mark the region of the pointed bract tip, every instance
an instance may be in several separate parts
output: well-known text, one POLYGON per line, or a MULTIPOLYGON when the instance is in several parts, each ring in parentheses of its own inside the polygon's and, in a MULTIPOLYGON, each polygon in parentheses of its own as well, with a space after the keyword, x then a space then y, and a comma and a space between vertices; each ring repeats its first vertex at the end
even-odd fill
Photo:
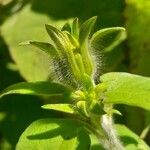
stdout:
POLYGON ((53 30, 55 27, 51 25, 45 24, 46 31, 47 30, 53 30))
POLYGON ((98 17, 99 16, 94 16, 89 19, 94 20, 96 21, 98 17))
POLYGON ((48 29, 49 27, 49 25, 47 24, 45 24, 45 28, 48 29))
POLYGON ((74 21, 78 21, 79 20, 78 17, 76 17, 72 20, 74 21))

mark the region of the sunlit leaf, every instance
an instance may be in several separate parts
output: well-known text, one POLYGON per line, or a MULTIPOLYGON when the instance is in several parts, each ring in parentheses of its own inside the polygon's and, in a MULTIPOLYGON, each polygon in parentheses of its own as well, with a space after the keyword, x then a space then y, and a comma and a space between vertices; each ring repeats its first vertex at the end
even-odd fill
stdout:
POLYGON ((35 95, 42 95, 51 96, 58 95, 62 96, 67 92, 69 92, 69 88, 66 87, 62 85, 57 83, 54 83, 43 81, 40 82, 28 82, 30 83, 24 82, 15 84, 10 86, 4 90, 3 90, 1 94, 0 92, 0 97, 3 97, 5 95, 14 94, 18 94, 35 95))
POLYGON ((62 31, 66 31, 70 33, 71 33, 71 27, 70 23, 66 22, 68 23, 65 23, 61 30, 62 31))
POLYGON ((89 19, 82 24, 80 29, 79 36, 80 49, 82 57, 83 57, 83 61, 85 68, 85 72, 89 75, 91 76, 93 73, 94 68, 95 64, 92 58, 91 57, 91 53, 89 52, 88 39, 91 32, 96 21, 97 17, 93 17, 89 19))
POLYGON ((103 97, 102 95, 103 101, 104 103, 121 104, 125 104, 133 106, 137 106, 145 109, 150 110, 150 78, 146 77, 138 76, 140 75, 135 75, 128 73, 107 73, 103 75, 100 77, 102 83, 105 83, 107 87, 105 92, 104 93, 103 97))
POLYGON ((89 19, 82 24, 80 29, 79 38, 80 44, 83 44, 87 38, 88 38, 91 31, 92 30, 97 18, 98 17, 93 17, 89 19))
POLYGON ((73 109, 71 104, 47 104, 42 106, 43 109, 47 109, 59 111, 67 113, 72 113, 70 114, 74 113, 74 109, 73 109))
POLYGON ((28 42, 23 42, 19 44, 22 46, 32 45, 40 49, 48 54, 48 55, 53 56, 57 56, 57 51, 54 46, 49 43, 44 42, 32 41, 26 41, 28 42))
POLYGON ((63 32, 51 25, 46 24, 45 26, 48 33, 51 39, 54 43, 57 49, 62 50, 60 51, 65 50, 66 50, 67 47, 66 46, 67 40, 64 34, 63 33, 63 32))
MULTIPOLYGON (((48 55, 43 52, 38 50, 36 47, 32 46, 19 46, 19 43, 26 41, 31 40, 35 41, 52 42, 47 34, 45 29, 44 26, 45 23, 52 23, 56 22, 45 14, 38 13, 34 11, 33 10, 30 5, 25 5, 21 10, 17 12, 6 20, 1 27, 1 34, 5 41, 8 46, 9 50, 11 56, 15 62, 18 69, 22 77, 24 77, 27 81, 31 82, 47 80, 50 78, 51 71, 49 58, 48 55)), ((58 25, 62 26, 64 23, 63 19, 62 21, 56 21, 58 25)), ((5 12, 10 11, 9 9, 5 12)), ((48 3, 48 1, 44 3, 48 3)))
POLYGON ((93 34, 91 41, 91 45, 92 49, 94 49, 96 51, 101 51, 106 52, 110 51, 116 46, 122 42, 126 37, 125 29, 121 27, 111 27, 113 28, 108 28, 102 29, 93 34))
POLYGON ((77 40, 68 32, 64 32, 67 36, 69 40, 72 44, 74 47, 78 47, 79 45, 77 40))
POLYGON ((36 121, 29 126, 24 132, 20 138, 16 148, 17 150, 32 149, 46 149, 65 150, 77 150, 75 149, 82 150, 87 150, 88 147, 90 147, 90 141, 88 137, 88 134, 84 132, 83 131, 82 129, 84 128, 82 123, 71 119, 42 119, 37 121, 36 121))
POLYGON ((11 17, 7 19, 1 28, 1 32, 9 48, 10 53, 17 66, 18 69, 22 76, 28 81, 34 82, 35 81, 43 80, 47 80, 49 76, 49 59, 46 54, 40 51, 37 51, 37 48, 31 47, 19 46, 19 43, 25 41, 32 39, 35 40, 39 40, 48 41, 48 36, 47 36, 45 31, 44 30, 44 23, 48 22, 51 20, 49 18, 44 15, 38 14, 31 11, 30 6, 26 6, 20 11, 11 17))

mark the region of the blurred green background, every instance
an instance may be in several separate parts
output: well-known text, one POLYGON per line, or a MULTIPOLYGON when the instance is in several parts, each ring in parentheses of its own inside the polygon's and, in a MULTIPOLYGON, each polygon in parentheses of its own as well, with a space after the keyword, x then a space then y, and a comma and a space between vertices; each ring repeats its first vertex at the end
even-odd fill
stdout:
MULTIPOLYGON (((79 18, 81 22, 93 16, 98 16, 98 20, 95 29, 96 30, 106 27, 121 26, 125 27, 127 31, 127 39, 112 51, 103 53, 101 73, 113 71, 123 71, 146 76, 150 76, 150 0, 0 0, 0 90, 1 90, 12 84, 23 81, 33 81, 50 80, 50 62, 48 57, 42 52, 32 47, 23 47, 19 46, 20 42, 28 40, 48 41, 49 39, 44 27, 44 23, 61 26, 67 21, 75 17, 79 18)), ((32 121, 45 117, 55 117, 57 113, 43 110, 39 107, 47 100, 40 97, 12 95, 3 98, 0 102, 0 149, 5 150, 10 150, 14 149, 19 137, 24 130, 32 121)), ((150 124, 150 112, 134 107, 123 106, 118 105, 117 108, 122 112, 123 116, 119 117, 115 115, 115 122, 124 124, 136 133, 140 135, 145 127, 150 124)), ((145 139, 150 146, 150 132, 145 139)))

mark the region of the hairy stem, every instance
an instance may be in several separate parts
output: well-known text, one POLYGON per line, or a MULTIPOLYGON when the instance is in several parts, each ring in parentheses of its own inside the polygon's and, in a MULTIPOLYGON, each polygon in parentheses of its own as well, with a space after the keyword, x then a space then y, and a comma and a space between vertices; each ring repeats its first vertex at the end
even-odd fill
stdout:
POLYGON ((105 134, 104 139, 99 139, 101 144, 103 145, 106 150, 124 150, 123 146, 118 137, 114 128, 113 124, 113 120, 111 115, 109 115, 105 114, 104 116, 103 114, 101 121, 101 125, 103 129, 104 133, 105 134))

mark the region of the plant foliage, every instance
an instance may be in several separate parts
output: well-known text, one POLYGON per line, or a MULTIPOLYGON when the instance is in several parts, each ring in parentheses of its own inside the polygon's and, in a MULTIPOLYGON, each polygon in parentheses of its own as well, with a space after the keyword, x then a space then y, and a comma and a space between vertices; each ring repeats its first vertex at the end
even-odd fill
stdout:
POLYGON ((92 33, 93 28, 96 21, 97 17, 92 17, 79 26, 77 17, 74 19, 71 25, 67 24, 60 29, 48 24, 45 25, 46 30, 51 40, 52 41, 48 43, 36 41, 29 41, 20 43, 24 45, 30 45, 35 47, 49 55, 52 67, 53 82, 49 81, 36 82, 18 83, 7 88, 1 93, 1 97, 10 94, 26 94, 48 96, 60 95, 62 101, 58 104, 54 102, 54 104, 47 104, 41 107, 44 109, 48 109, 66 113, 66 119, 45 119, 39 120, 30 125, 22 135, 17 145, 17 150, 39 148, 41 149, 52 148, 65 150, 70 149, 77 149, 81 150, 86 149, 92 149, 94 136, 96 138, 97 144, 101 149, 116 150, 130 149, 132 147, 136 148, 141 147, 146 150, 149 148, 142 140, 138 140, 137 136, 124 127, 118 126, 120 132, 119 137, 126 136, 134 140, 126 141, 122 144, 116 133, 112 117, 113 113, 121 114, 117 110, 113 109, 113 104, 125 104, 133 106, 137 106, 150 111, 150 80, 148 77, 144 77, 127 73, 115 72, 107 73, 99 77, 99 63, 102 59, 98 55, 103 51, 109 51, 111 50, 126 38, 125 29, 121 27, 117 27, 102 29, 93 34, 92 33), (68 99, 68 103, 63 103, 66 96, 68 99), (121 131, 125 129, 126 135, 121 131))

